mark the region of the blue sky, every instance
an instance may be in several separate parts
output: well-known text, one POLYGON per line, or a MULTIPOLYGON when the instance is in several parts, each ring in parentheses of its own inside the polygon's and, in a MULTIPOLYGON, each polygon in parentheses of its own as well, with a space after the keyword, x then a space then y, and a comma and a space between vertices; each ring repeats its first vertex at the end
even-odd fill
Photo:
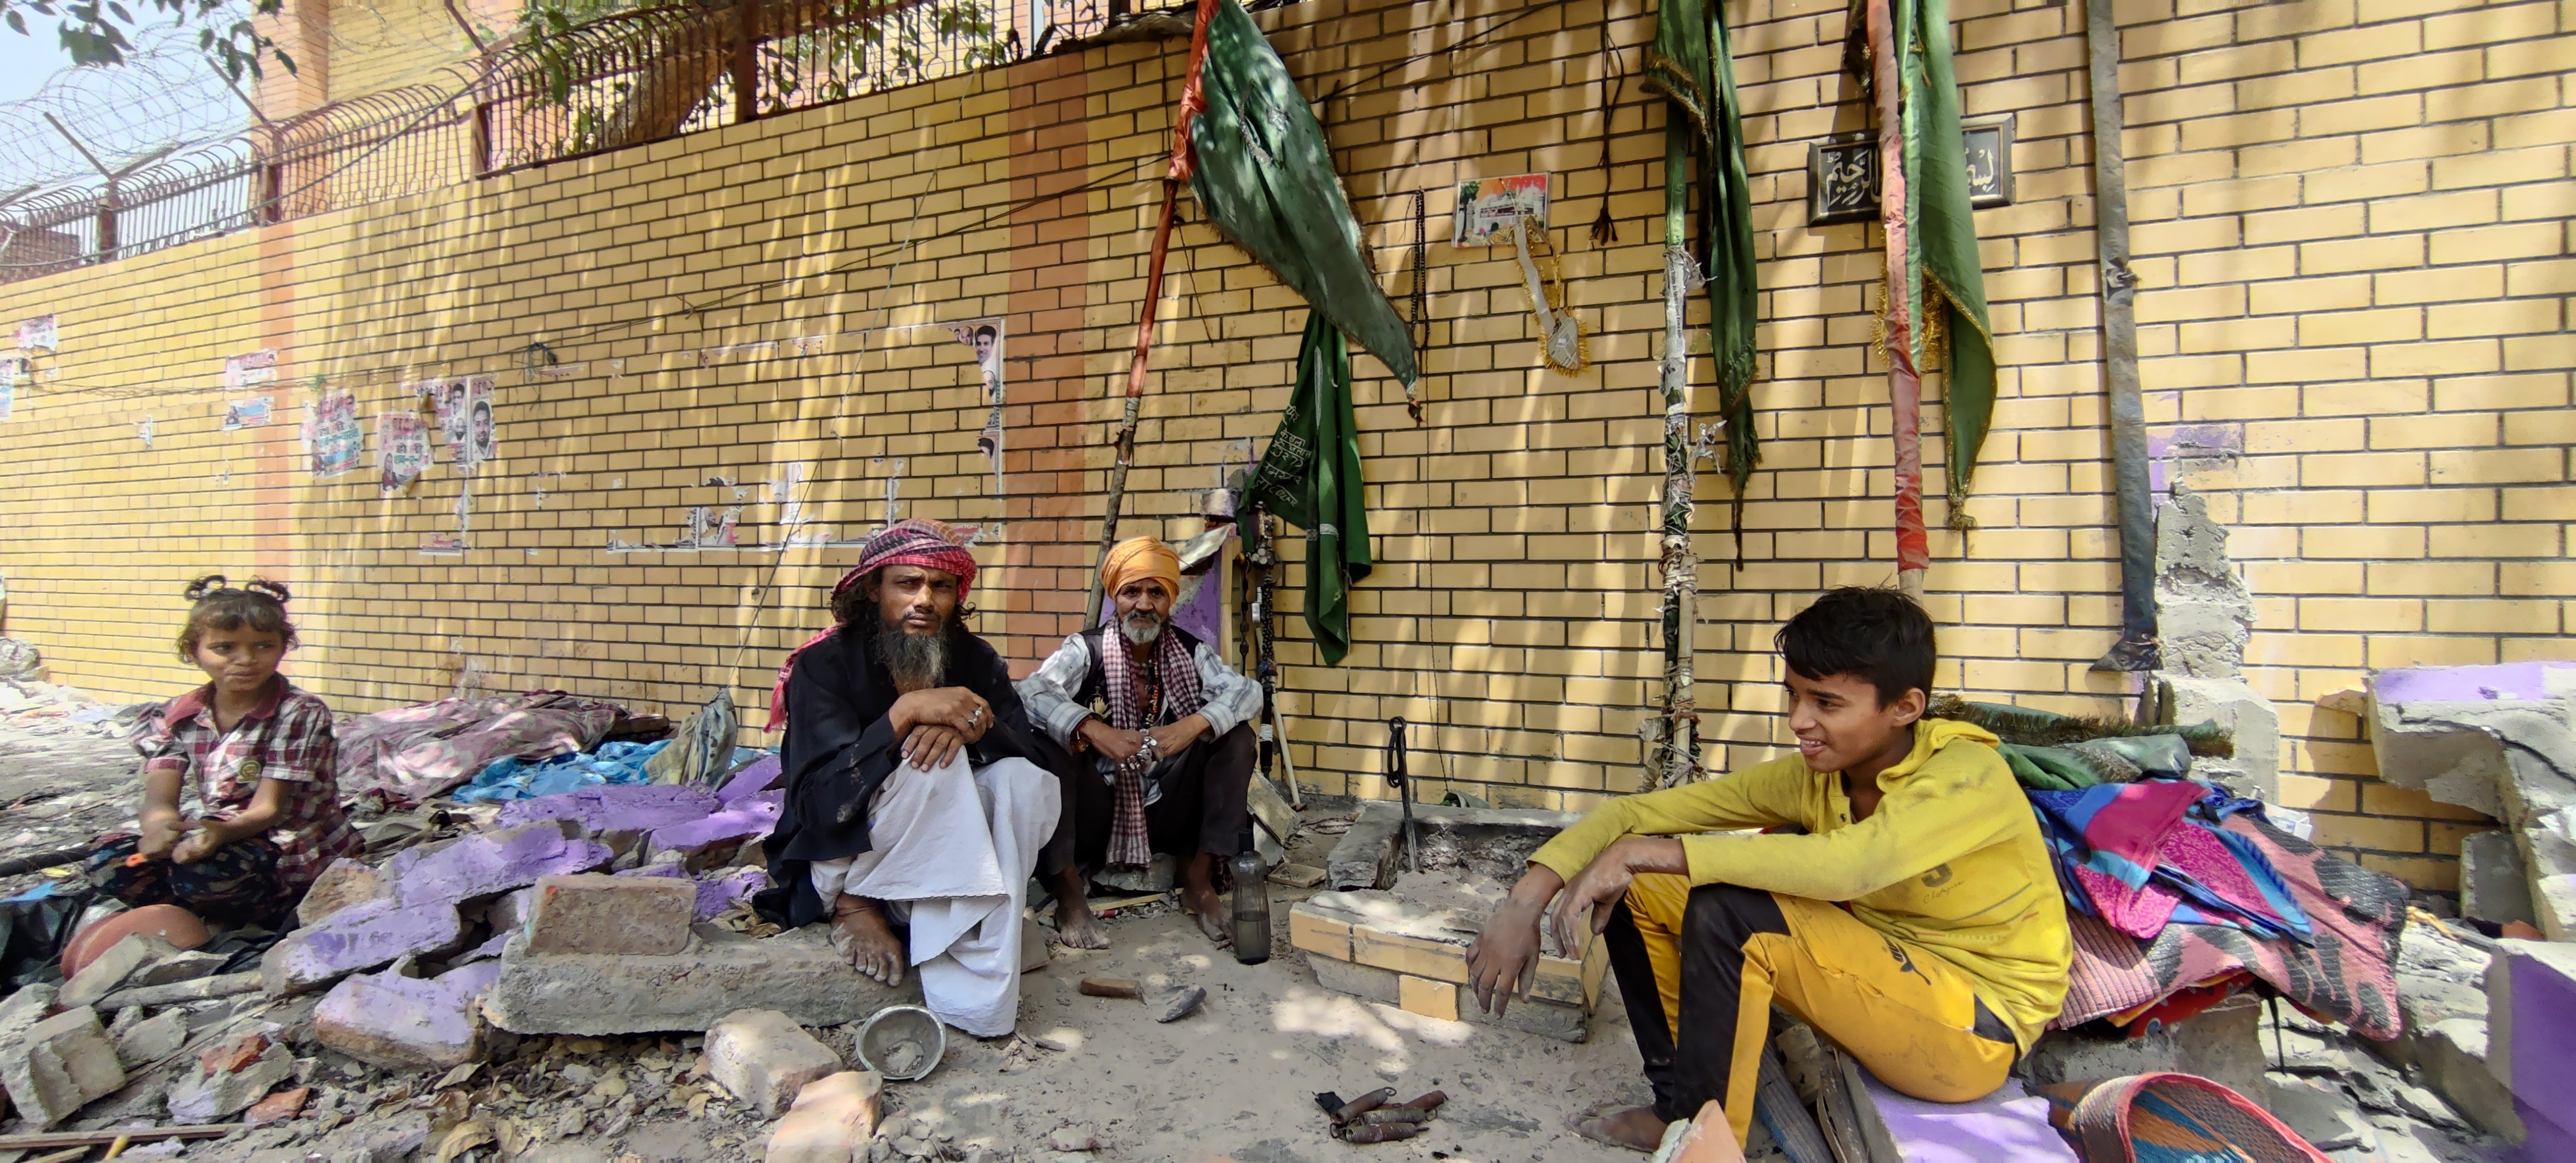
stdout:
POLYGON ((0 25, 0 101, 13 101, 32 96, 51 75, 69 64, 69 57, 61 51, 53 23, 39 18, 29 20, 31 35, 20 35, 0 25))

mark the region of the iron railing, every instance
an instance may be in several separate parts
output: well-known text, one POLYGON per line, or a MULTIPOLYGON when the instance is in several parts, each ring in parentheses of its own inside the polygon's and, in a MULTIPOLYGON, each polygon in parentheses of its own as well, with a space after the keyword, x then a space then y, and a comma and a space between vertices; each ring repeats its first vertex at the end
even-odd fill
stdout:
POLYGON ((836 102, 1004 64, 1099 33, 1133 0, 733 0, 688 7, 656 7, 611 16, 555 35, 520 40, 423 83, 342 102, 88 186, 55 188, 0 203, 0 283, 18 281, 236 231, 463 184, 473 179, 836 102))

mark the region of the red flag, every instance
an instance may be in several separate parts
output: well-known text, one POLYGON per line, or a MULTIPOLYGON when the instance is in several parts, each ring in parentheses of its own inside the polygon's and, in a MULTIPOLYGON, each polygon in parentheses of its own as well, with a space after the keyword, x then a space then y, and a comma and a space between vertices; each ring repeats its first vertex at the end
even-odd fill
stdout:
POLYGON ((1203 64, 1207 50, 1209 24, 1215 9, 1216 0, 1198 0, 1192 42, 1183 91, 1175 120, 1173 156, 1166 177, 1171 182, 1187 181, 1194 171, 1196 160, 1191 141, 1192 121, 1208 107, 1203 86, 1203 64))

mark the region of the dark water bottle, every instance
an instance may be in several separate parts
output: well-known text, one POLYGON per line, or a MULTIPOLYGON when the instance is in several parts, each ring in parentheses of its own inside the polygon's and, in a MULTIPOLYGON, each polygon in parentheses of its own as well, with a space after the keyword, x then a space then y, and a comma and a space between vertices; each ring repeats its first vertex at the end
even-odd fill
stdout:
POLYGON ((1265 867, 1258 852, 1252 830, 1248 827, 1242 832, 1240 852, 1231 860, 1232 892, 1232 932, 1234 953, 1240 963, 1259 964, 1267 961, 1271 953, 1271 914, 1265 867))

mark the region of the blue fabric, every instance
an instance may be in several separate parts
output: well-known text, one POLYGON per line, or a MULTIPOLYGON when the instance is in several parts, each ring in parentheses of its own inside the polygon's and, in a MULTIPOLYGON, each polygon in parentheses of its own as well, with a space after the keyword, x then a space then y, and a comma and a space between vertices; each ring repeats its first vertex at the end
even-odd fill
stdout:
POLYGON ((503 801, 565 793, 584 787, 605 784, 640 784, 648 782, 643 770, 646 762, 670 743, 666 740, 648 743, 618 742, 603 743, 595 751, 561 755, 532 763, 514 757, 499 759, 482 770, 470 783, 454 792, 453 799, 466 802, 503 801))
POLYGON ((2250 812, 2260 818, 2261 804, 2194 781, 2180 781, 2182 789, 2153 780, 2136 784, 2109 784, 2067 791, 2032 790, 2027 793, 2052 856, 2060 887, 2070 907, 2084 914, 2112 919, 2094 898, 2078 870, 2136 889, 2153 888, 2178 901, 2167 923, 2216 925, 2238 929, 2261 939, 2310 941, 2312 924, 2268 859, 2248 839, 2217 826, 2229 815, 2250 812), (2156 857, 2165 835, 2185 826, 2212 837, 2253 888, 2250 894, 2236 889, 2223 891, 2156 857), (2162 807, 2186 787, 2200 790, 2179 818, 2167 823, 2162 807))

